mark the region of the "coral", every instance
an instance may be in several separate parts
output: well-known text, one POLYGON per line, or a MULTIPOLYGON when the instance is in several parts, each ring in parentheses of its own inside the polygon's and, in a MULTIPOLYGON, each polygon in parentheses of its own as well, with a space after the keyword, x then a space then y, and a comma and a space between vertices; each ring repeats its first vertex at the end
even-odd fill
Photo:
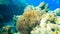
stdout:
POLYGON ((39 24, 40 18, 40 14, 37 12, 33 10, 28 10, 30 11, 25 11, 22 16, 19 16, 17 22, 17 27, 18 31, 22 32, 20 33, 22 34, 30 34, 30 32, 35 26, 39 24), (26 33, 24 33, 24 32, 25 32, 26 33))
POLYGON ((60 17, 56 17, 56 23, 59 24, 60 24, 60 17))
POLYGON ((58 8, 54 10, 54 14, 57 16, 60 16, 60 8, 58 8))
POLYGON ((55 11, 53 12, 47 12, 51 10, 48 10, 48 4, 45 4, 43 1, 39 6, 35 7, 30 5, 28 6, 24 9, 24 13, 20 16, 18 16, 18 19, 16 23, 17 29, 21 34, 58 34, 56 33, 60 34, 60 26, 59 28, 60 24, 60 16, 56 14, 59 14, 60 10, 60 9, 53 10, 55 11))

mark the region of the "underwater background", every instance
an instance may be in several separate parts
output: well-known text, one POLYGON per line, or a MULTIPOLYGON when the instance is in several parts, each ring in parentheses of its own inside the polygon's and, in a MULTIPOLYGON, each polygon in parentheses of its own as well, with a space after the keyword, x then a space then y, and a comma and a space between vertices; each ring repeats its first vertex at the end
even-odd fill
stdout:
POLYGON ((44 2, 48 4, 50 10, 55 10, 56 8, 60 8, 60 0, 0 0, 0 15, 2 20, 0 20, 1 22, 6 21, 6 22, 9 21, 10 23, 11 18, 12 20, 13 15, 21 15, 23 12, 24 8, 28 5, 38 6, 40 3, 40 2, 44 2))
POLYGON ((32 5, 36 7, 37 6, 42 2, 46 2, 44 3, 48 4, 49 8, 49 10, 55 10, 56 8, 60 8, 60 0, 0 0, 0 32, 1 30, 2 25, 3 26, 12 25, 10 26, 15 27, 14 22, 13 24, 14 20, 13 19, 14 15, 22 15, 22 13, 23 13, 25 8, 26 8, 27 5, 32 5))

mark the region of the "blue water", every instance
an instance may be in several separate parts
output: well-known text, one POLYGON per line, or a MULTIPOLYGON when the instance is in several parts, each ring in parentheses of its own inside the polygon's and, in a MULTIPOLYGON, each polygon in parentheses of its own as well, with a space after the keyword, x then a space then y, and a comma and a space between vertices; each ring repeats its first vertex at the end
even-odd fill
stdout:
POLYGON ((38 6, 40 2, 44 2, 48 4, 51 11, 52 10, 53 10, 57 8, 60 8, 60 0, 26 0, 26 4, 27 3, 31 5, 38 6))
MULTIPOLYGON (((14 3, 17 4, 19 6, 19 3, 21 5, 21 3, 20 2, 22 2, 22 3, 27 3, 28 5, 38 6, 40 4, 40 2, 45 2, 46 4, 48 4, 50 10, 55 10, 56 8, 60 8, 60 0, 13 0, 13 1, 11 0, 12 1, 12 3, 14 3)), ((6 15, 5 16, 11 16, 12 14, 16 12, 16 15, 18 13, 20 14, 22 13, 22 10, 20 12, 18 12, 19 9, 15 9, 13 10, 13 7, 12 10, 9 9, 9 10, 7 10, 8 11, 10 10, 11 11, 11 15, 10 14, 6 13, 6 15), (13 11, 13 12, 12 11, 13 11)), ((11 25, 14 26, 12 21, 8 21, 8 22, 4 23, 5 25, 11 25)), ((24 5, 22 4, 22 6, 24 5)), ((13 5, 13 4, 12 4, 13 5)), ((15 7, 15 6, 14 7, 15 7)), ((5 13, 5 12, 4 13, 5 13)), ((9 13, 10 13, 10 12, 9 13)))
POLYGON ((3 23, 0 23, 0 27, 1 25, 5 26, 12 25, 10 26, 14 27, 14 24, 13 19, 12 21, 8 21, 3 23))

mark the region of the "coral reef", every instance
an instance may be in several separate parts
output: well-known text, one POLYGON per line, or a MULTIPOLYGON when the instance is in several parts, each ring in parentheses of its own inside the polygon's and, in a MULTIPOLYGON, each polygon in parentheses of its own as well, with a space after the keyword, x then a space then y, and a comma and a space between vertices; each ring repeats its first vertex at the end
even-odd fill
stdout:
POLYGON ((30 32, 35 26, 39 24, 40 18, 40 14, 32 9, 30 11, 30 9, 26 11, 25 11, 22 16, 19 17, 17 21, 17 26, 18 30, 22 33, 20 34, 30 34, 30 32))
POLYGON ((26 7, 23 14, 19 16, 18 17, 16 24, 16 25, 18 32, 20 32, 22 34, 60 34, 60 18, 59 11, 60 13, 60 8, 57 9, 52 12, 48 12, 50 11, 48 8, 48 4, 46 4, 43 2, 41 2, 39 6, 36 7, 29 5, 26 7))

